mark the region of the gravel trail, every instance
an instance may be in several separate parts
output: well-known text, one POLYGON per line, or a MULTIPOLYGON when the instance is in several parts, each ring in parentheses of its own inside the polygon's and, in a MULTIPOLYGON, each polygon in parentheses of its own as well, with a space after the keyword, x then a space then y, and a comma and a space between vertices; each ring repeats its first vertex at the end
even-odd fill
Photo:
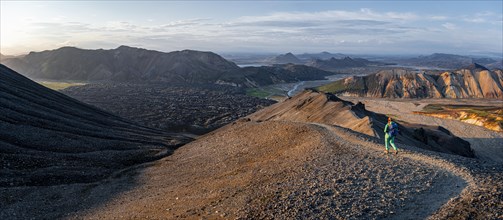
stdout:
POLYGON ((3 195, 19 196, 23 195, 30 198, 31 212, 26 212, 26 206, 10 203, 0 213, 2 219, 53 219, 57 218, 74 219, 422 219, 426 218, 439 219, 453 218, 494 219, 501 217, 503 180, 501 166, 486 167, 478 165, 478 160, 428 151, 408 146, 399 146, 403 151, 396 155, 384 155, 381 140, 343 128, 328 125, 281 121, 254 122, 243 119, 201 137, 175 151, 173 155, 157 161, 140 165, 120 172, 106 180, 91 184, 58 186, 24 194, 22 189, 0 189, 3 195), (108 194, 108 199, 103 201, 103 196, 108 194), (51 193, 59 196, 48 197, 51 193))
MULTIPOLYGON (((446 174, 444 178, 435 180, 430 183, 426 183, 430 188, 423 193, 417 195, 406 202, 406 205, 399 208, 394 215, 389 217, 389 219, 425 219, 439 209, 452 198, 459 196, 462 190, 469 185, 475 187, 473 179, 469 173, 453 164, 443 160, 430 157, 412 152, 408 150, 404 150, 404 147, 408 149, 415 147, 407 146, 398 146, 400 151, 399 155, 389 154, 384 157, 393 157, 398 160, 406 160, 411 159, 417 162, 420 167, 421 163, 433 165, 437 167, 446 174)), ((383 144, 376 143, 378 139, 363 136, 359 134, 353 134, 349 131, 341 132, 345 128, 340 128, 323 124, 316 124, 329 130, 333 136, 337 136, 349 142, 357 148, 364 147, 376 150, 380 154, 384 148, 383 144)))
POLYGON ((258 122, 238 122, 205 136, 177 150, 174 155, 153 164, 142 171, 139 185, 99 208, 90 210, 78 215, 87 218, 105 218, 109 216, 127 216, 131 218, 144 218, 148 217, 174 219, 206 217, 206 218, 245 219, 340 219, 424 218, 430 215, 453 196, 457 196, 466 185, 466 181, 446 169, 439 169, 437 162, 425 161, 416 159, 413 153, 387 156, 382 153, 382 147, 375 143, 368 143, 367 136, 359 135, 345 129, 322 125, 278 121, 258 122))

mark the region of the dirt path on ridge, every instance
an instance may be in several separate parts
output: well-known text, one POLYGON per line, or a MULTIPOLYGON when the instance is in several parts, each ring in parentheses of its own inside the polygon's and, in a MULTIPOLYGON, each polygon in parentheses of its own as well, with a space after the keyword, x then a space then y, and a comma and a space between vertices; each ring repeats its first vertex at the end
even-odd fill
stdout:
MULTIPOLYGON (((448 174, 441 180, 437 180, 431 183, 430 188, 423 193, 416 196, 405 202, 405 206, 400 207, 389 219, 424 219, 430 216, 448 202, 452 198, 459 196, 468 184, 474 185, 472 178, 469 174, 455 167, 454 165, 447 162, 421 155, 416 154, 409 151, 401 151, 399 155, 389 154, 384 157, 391 157, 398 158, 398 160, 407 160, 409 159, 436 166, 448 174)), ((314 123, 328 130, 331 134, 331 138, 341 139, 351 143, 350 145, 356 148, 364 146, 376 150, 377 157, 380 154, 384 156, 382 152, 384 148, 382 144, 377 144, 358 134, 351 134, 351 132, 340 132, 344 129, 323 124, 320 124, 314 123)), ((403 147, 409 148, 410 146, 397 146, 403 150, 403 147)))

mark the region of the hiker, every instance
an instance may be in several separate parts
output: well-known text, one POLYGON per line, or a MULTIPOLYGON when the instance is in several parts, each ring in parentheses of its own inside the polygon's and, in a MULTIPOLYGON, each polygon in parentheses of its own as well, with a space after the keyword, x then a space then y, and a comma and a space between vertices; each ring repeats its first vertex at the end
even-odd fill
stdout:
POLYGON ((398 150, 394 142, 395 136, 400 132, 398 128, 398 124, 391 120, 391 118, 388 118, 388 122, 385 127, 384 129, 385 135, 385 153, 388 154, 389 152, 389 145, 391 145, 395 151, 395 154, 398 154, 398 150))

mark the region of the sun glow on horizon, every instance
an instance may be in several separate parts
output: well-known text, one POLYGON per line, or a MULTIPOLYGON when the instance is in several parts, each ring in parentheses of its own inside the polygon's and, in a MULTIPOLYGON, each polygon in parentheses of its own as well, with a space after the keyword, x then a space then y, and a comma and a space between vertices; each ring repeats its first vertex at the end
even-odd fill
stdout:
POLYGON ((447 1, 435 3, 453 7, 447 7, 441 12, 435 11, 435 7, 413 2, 359 2, 341 1, 336 4, 332 2, 303 1, 263 2, 208 2, 146 2, 142 4, 136 1, 120 2, 109 1, 99 2, 77 1, 70 2, 20 1, 1 1, 0 53, 10 55, 16 55, 68 46, 73 46, 89 49, 110 49, 122 45, 134 46, 163 51, 190 49, 220 52, 306 52, 327 51, 347 53, 412 53, 421 54, 439 52, 465 54, 482 52, 503 53, 503 17, 501 12, 502 6, 490 1, 481 1, 476 3, 447 1))

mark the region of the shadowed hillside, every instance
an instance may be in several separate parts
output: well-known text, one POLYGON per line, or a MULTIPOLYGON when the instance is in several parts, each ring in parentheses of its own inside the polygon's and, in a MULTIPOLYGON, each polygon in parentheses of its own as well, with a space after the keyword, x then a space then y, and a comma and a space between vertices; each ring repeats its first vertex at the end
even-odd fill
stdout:
POLYGON ((473 64, 466 68, 451 72, 444 72, 439 75, 434 75, 402 69, 384 70, 377 73, 365 76, 354 76, 319 87, 319 90, 347 96, 355 96, 385 98, 503 98, 503 74, 501 70, 490 71, 484 67, 477 64, 473 64))
POLYGON ((170 154, 172 150, 190 140, 182 135, 172 134, 136 125, 94 107, 85 104, 37 84, 4 66, 0 64, 0 174, 0 187, 52 185, 56 184, 93 182, 104 178, 113 172, 132 165, 161 158, 170 154))

